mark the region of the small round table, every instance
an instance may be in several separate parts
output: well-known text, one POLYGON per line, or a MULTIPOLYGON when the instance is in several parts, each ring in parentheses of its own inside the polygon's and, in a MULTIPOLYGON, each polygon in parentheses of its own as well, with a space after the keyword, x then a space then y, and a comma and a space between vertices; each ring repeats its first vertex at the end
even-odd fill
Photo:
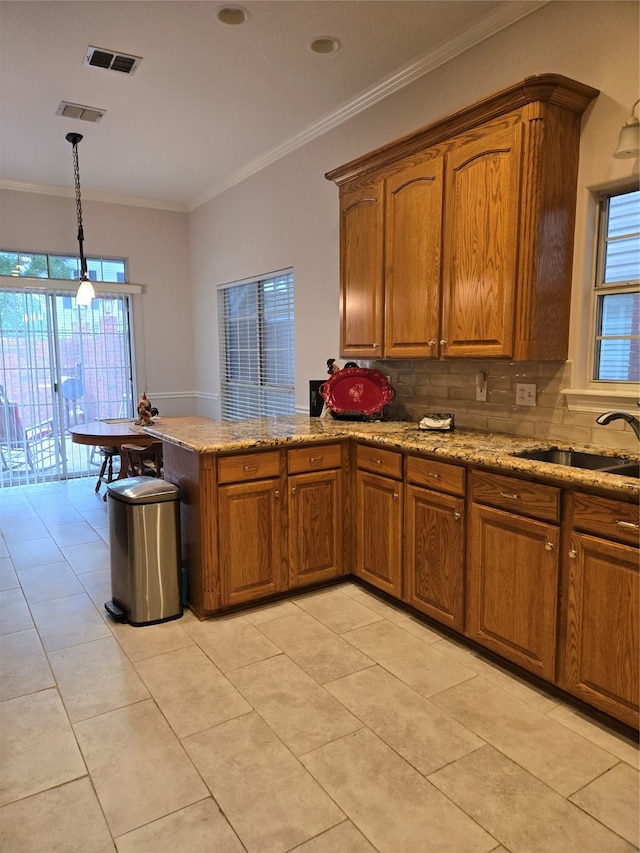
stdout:
MULTIPOLYGON (((68 428, 73 443, 77 444, 108 448, 112 450, 112 455, 119 454, 122 444, 133 444, 141 447, 145 447, 157 440, 141 431, 141 427, 136 427, 135 422, 133 420, 122 422, 113 422, 97 421, 78 425, 68 428)), ((117 479, 126 478, 128 467, 128 458, 123 458, 121 453, 121 464, 117 479)), ((97 493, 103 480, 105 465, 103 465, 96 487, 97 493)), ((107 478, 106 483, 111 479, 107 478)))

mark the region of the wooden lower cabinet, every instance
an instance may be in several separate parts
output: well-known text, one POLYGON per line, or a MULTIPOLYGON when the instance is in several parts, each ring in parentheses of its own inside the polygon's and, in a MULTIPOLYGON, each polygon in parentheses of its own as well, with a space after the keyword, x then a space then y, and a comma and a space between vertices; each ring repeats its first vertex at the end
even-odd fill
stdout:
POLYGON ((625 502, 606 497, 577 492, 569 495, 568 506, 570 533, 564 566, 566 591, 561 626, 561 663, 559 675, 560 686, 592 705, 636 728, 639 724, 640 676, 640 586, 638 538, 640 527, 640 511, 637 502, 625 502))
POLYGON ((464 500, 409 484, 405 489, 405 548, 404 553, 405 599, 410 605, 454 629, 462 631, 464 626, 464 529, 465 525, 464 500))
POLYGON ((636 501, 560 488, 534 479, 496 473, 378 447, 370 443, 331 442, 319 445, 227 455, 197 454, 171 444, 165 444, 165 477, 181 488, 182 560, 188 571, 190 604, 199 617, 352 572, 369 583, 630 726, 638 728, 640 649, 640 583, 638 541, 640 510, 636 501), (564 553, 560 566, 560 520, 564 553))
POLYGON ((359 469, 356 473, 356 559, 355 574, 377 587, 398 598, 402 596, 402 537, 403 514, 402 483, 383 476, 359 469))
POLYGON ((289 532, 289 586, 298 586, 329 579, 343 573, 343 527, 342 474, 340 470, 329 470, 288 476, 289 502, 288 510, 289 532))
POLYGON ((563 687, 593 705, 633 726, 638 727, 639 679, 640 666, 639 653, 640 596, 639 555, 637 548, 574 532, 570 540, 568 584, 567 642, 563 687))
POLYGON ((220 486, 218 490, 218 554, 221 583, 222 605, 230 605, 246 602, 286 589, 286 575, 281 544, 281 495, 279 479, 270 479, 220 486))
POLYGON ((557 611, 559 532, 557 526, 487 506, 471 504, 467 564, 467 634, 485 646, 549 681, 554 679, 557 611))

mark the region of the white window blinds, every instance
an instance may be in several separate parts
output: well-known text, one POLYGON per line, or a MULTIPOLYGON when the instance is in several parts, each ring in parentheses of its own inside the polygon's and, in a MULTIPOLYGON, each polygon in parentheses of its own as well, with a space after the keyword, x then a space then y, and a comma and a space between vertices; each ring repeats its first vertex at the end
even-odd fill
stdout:
POLYGON ((602 195, 600 210, 598 266, 596 284, 596 322, 594 380, 636 383, 640 380, 640 190, 627 191, 602 195))
POLYGON ((225 285, 218 290, 218 303, 221 380, 221 414, 223 419, 232 420, 253 417, 293 414, 295 409, 293 270, 286 270, 252 281, 225 285))

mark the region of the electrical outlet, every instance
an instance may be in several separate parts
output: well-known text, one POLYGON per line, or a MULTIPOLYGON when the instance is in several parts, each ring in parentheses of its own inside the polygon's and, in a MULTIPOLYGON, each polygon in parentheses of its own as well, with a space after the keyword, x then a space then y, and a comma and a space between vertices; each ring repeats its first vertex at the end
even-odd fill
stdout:
POLYGON ((487 402, 487 384, 486 375, 484 372, 480 372, 475 376, 476 391, 475 400, 481 402, 487 402))
POLYGON ((536 406, 537 404, 536 396, 537 386, 534 384, 516 383, 516 405, 529 406, 536 406))

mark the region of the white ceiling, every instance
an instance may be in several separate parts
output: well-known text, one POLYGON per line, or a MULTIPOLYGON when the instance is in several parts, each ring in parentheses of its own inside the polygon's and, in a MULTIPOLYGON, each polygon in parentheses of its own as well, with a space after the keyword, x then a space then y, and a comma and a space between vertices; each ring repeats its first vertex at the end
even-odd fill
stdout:
POLYGON ((72 150, 64 136, 72 130, 85 136, 78 149, 83 198, 126 199, 135 203, 188 210, 544 4, 538 0, 419 0, 410 3, 403 0, 229 0, 140 0, 10 0, 0 3, 0 186, 65 194, 73 192, 72 150), (132 76, 82 65, 89 45, 143 57, 141 65, 132 76), (98 124, 55 115, 61 100, 107 110, 98 124), (240 26, 223 25, 216 17, 220 7, 240 5, 250 12, 250 21, 240 26), (337 53, 322 56, 309 50, 310 41, 323 35, 338 38, 343 46, 337 53))

